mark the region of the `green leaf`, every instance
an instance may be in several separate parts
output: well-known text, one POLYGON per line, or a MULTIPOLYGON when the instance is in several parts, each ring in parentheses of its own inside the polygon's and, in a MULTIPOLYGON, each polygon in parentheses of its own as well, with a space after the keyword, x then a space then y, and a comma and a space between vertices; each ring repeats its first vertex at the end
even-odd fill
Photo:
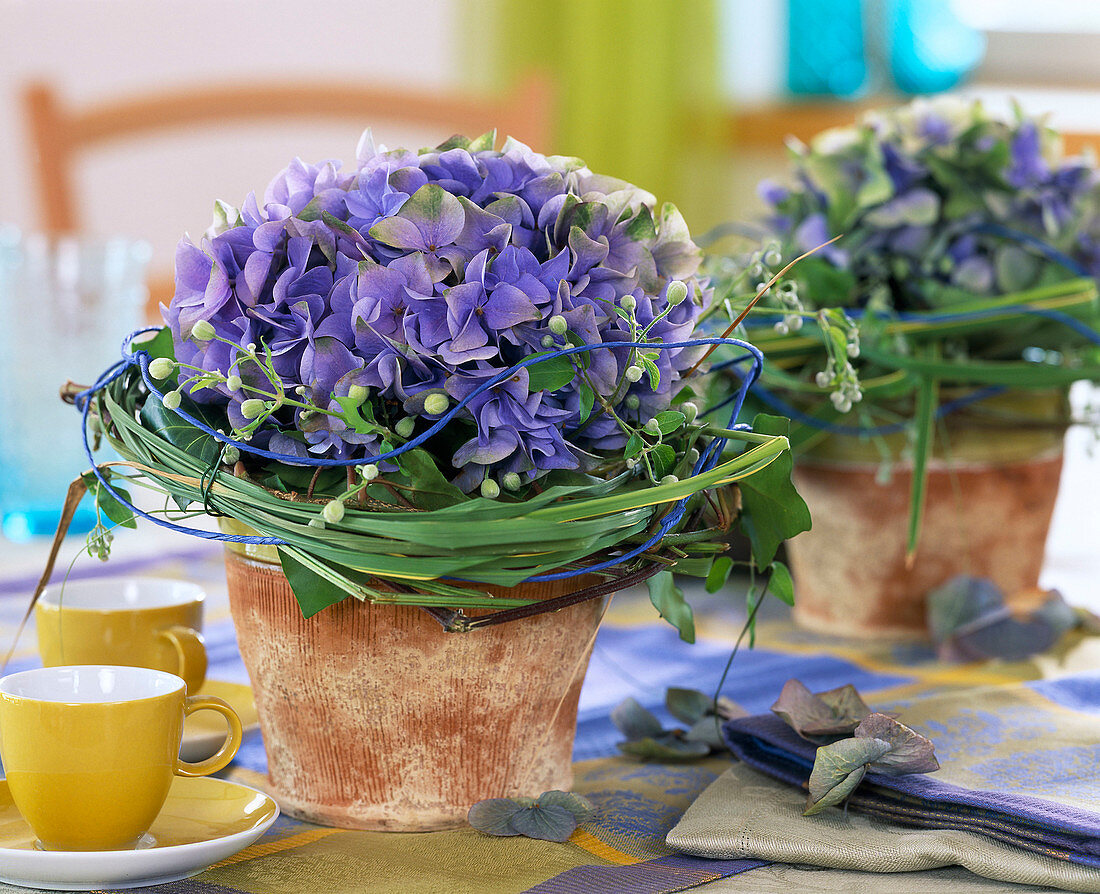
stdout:
POLYGON ((576 374, 576 370, 568 356, 556 356, 551 352, 540 352, 530 356, 547 358, 527 367, 529 378, 529 391, 555 391, 570 383, 576 374))
MULTIPOLYGON (((133 511, 114 497, 102 484, 93 472, 89 471, 82 474, 82 479, 93 497, 98 509, 112 522, 125 528, 136 529, 137 525, 136 517, 133 511)), ((111 482, 111 487, 128 502, 132 502, 129 492, 117 484, 108 471, 103 473, 111 482)))
POLYGON ((480 801, 470 807, 467 818, 469 823, 474 829, 487 834, 504 837, 516 836, 521 834, 511 826, 511 821, 525 807, 510 798, 493 798, 480 801))
POLYGON ((304 618, 309 618, 329 606, 341 601, 349 595, 347 591, 322 577, 299 562, 285 551, 280 548, 279 555, 282 569, 300 606, 304 618))
POLYGON ((856 204, 861 209, 867 209, 888 201, 894 195, 894 185, 885 168, 880 161, 876 164, 869 163, 864 172, 865 178, 856 195, 856 204))
POLYGON ((543 806, 537 802, 534 806, 520 809, 511 819, 510 825, 518 833, 532 839, 560 842, 566 842, 576 829, 577 822, 573 814, 566 808, 556 804, 543 806))
POLYGON ((682 640, 692 644, 695 640, 695 630, 692 610, 686 601, 682 592, 677 586, 670 571, 661 571, 646 582, 651 602, 663 618, 677 629, 682 640))
POLYGON ((715 593, 721 590, 727 582, 733 566, 733 560, 727 556, 718 556, 713 561, 706 577, 705 588, 707 593, 715 593))
POLYGON ((419 509, 439 509, 461 503, 468 502, 470 498, 444 477, 430 454, 425 450, 417 448, 396 456, 394 461, 409 480, 410 485, 416 490, 408 495, 410 499, 419 509))
POLYGON ((660 373, 658 368, 654 362, 647 356, 643 354, 638 356, 638 361, 643 367, 647 374, 650 386, 653 391, 657 391, 660 383, 660 373))
POLYGON ((520 835, 539 840, 567 841, 579 822, 587 821, 595 812, 595 806, 583 796, 557 790, 545 792, 535 799, 525 797, 488 799, 475 803, 468 812, 468 821, 472 827, 487 834, 506 837, 520 835))
POLYGON ((666 706, 671 714, 678 720, 692 726, 706 715, 715 713, 714 698, 698 690, 670 687, 666 693, 666 706))
POLYGON ((590 416, 595 400, 595 393, 587 382, 581 382, 578 390, 579 396, 579 423, 583 424, 590 416))
POLYGON ((381 433, 386 430, 374 421, 373 409, 369 402, 359 404, 351 396, 333 397, 342 409, 342 418, 357 434, 367 434, 381 433))
MULTIPOLYGON (((144 341, 134 342, 131 347, 135 350, 145 350, 150 356, 150 360, 164 358, 175 360, 173 336, 168 327, 163 327, 151 338, 144 341)), ((176 376, 170 378, 174 380, 176 376)))
POLYGON ((829 807, 840 803, 849 796, 866 774, 868 764, 878 759, 888 752, 891 747, 889 743, 873 738, 849 738, 818 748, 808 784, 809 795, 804 815, 813 815, 829 807))
POLYGON ((624 753, 649 761, 668 763, 675 763, 695 760, 708 755, 711 749, 706 742, 699 740, 690 740, 669 731, 658 736, 617 743, 617 747, 624 753))
POLYGON ((720 731, 722 720, 712 714, 701 718, 692 725, 685 735, 685 740, 701 742, 707 745, 712 752, 720 752, 727 748, 720 731))
MULTIPOLYGON (((787 539, 811 528, 811 518, 808 508, 791 481, 793 462, 789 449, 764 468, 739 482, 742 498, 742 510, 738 524, 743 533, 749 538, 754 559, 758 567, 765 568, 771 564, 780 544, 787 539)), ((789 432, 789 422, 786 418, 761 414, 753 420, 753 430, 759 433, 786 436, 789 432)))
POLYGON ((633 432, 628 439, 624 449, 624 457, 629 458, 633 457, 640 453, 646 445, 644 440, 638 432, 633 432))
POLYGON ((670 473, 676 462, 676 457, 674 449, 670 446, 666 444, 659 444, 653 448, 650 455, 655 477, 659 479, 670 473))
POLYGON ((663 731, 662 725, 656 716, 646 709, 632 697, 628 697, 611 711, 610 718, 615 726, 629 739, 636 739, 660 735, 663 731))
POLYGON ((686 423, 686 416, 681 412, 673 410, 667 410, 659 413, 654 417, 662 435, 668 435, 673 433, 686 423))
POLYGON ((768 583, 768 589, 771 593, 789 606, 793 606, 795 601, 794 584, 789 570, 785 564, 773 560, 771 567, 771 576, 768 583))
POLYGON ((556 790, 552 790, 542 793, 536 800, 536 805, 541 807, 556 806, 567 809, 578 823, 586 821, 592 818, 596 811, 595 805, 588 799, 578 794, 556 790))

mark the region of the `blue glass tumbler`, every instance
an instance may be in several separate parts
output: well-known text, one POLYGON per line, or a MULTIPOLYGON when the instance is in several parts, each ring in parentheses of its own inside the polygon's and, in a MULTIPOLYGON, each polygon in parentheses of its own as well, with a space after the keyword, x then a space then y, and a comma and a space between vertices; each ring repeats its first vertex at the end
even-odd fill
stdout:
MULTIPOLYGON (((82 443, 80 414, 59 398, 59 390, 68 380, 89 385, 117 358, 123 337, 141 325, 146 295, 145 274, 151 251, 146 243, 122 239, 95 240, 72 237, 49 237, 4 229, 0 231, 0 522, 4 536, 17 541, 54 533, 68 486, 89 465, 82 443)), ((96 520, 91 505, 82 504, 70 528, 73 533, 90 530, 96 520)))

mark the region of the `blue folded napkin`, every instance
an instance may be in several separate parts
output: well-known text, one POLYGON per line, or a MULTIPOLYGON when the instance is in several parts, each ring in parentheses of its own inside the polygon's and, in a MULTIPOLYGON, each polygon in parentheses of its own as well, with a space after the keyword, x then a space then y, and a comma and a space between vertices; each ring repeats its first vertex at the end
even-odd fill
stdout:
MULTIPOLYGON (((981 833, 1002 842, 1084 866, 1100 867, 1100 674, 1094 673, 1061 680, 957 692, 888 706, 900 714, 900 720, 933 740, 942 769, 934 774, 893 777, 870 772, 847 801, 850 808, 901 824, 931 829, 951 829, 981 833)), ((771 714, 735 719, 724 725, 723 734, 735 757, 778 780, 806 789, 817 746, 801 738, 777 716, 771 714)))

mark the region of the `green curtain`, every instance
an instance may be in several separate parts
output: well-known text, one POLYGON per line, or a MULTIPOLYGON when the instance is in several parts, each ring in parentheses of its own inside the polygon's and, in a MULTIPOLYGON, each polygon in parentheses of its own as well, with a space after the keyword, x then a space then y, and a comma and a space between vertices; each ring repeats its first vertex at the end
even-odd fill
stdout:
POLYGON ((680 206, 695 233, 722 220, 727 213, 729 153, 723 139, 726 132, 726 113, 719 85, 719 34, 717 0, 467 0, 474 19, 466 22, 481 32, 481 45, 492 34, 486 76, 500 90, 533 71, 545 74, 554 86, 556 110, 553 144, 540 150, 582 157, 594 171, 624 178, 680 206))

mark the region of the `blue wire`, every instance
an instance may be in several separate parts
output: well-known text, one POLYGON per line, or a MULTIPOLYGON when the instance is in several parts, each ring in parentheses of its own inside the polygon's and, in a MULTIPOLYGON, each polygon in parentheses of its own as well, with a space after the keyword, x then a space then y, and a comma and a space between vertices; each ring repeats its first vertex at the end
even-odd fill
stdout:
MULTIPOLYGON (((955 322, 1000 316, 1010 312, 1043 317, 1066 326, 1076 332, 1094 345, 1100 345, 1100 333, 1088 325, 1063 311, 1020 305, 1011 305, 1002 307, 950 313, 898 313, 890 317, 905 321, 936 322, 955 322)), ((894 434, 906 430, 907 421, 878 426, 850 426, 828 422, 803 412, 758 383, 753 391, 764 403, 795 421, 832 434, 861 437, 894 434)), ((1006 386, 989 386, 939 406, 935 418, 941 418, 953 412, 1006 391, 1006 386)), ((713 365, 712 371, 735 367, 740 358, 713 365)), ((731 397, 706 410, 704 416, 722 408, 735 400, 731 397)), ((849 315, 858 319, 866 315, 865 309, 846 309, 849 315)))
POLYGON ((1081 263, 1033 235, 994 223, 987 223, 974 228, 974 232, 991 234, 1019 242, 1033 248, 1050 260, 1061 265, 1072 273, 1083 278, 1091 277, 1090 273, 1081 263))
MULTIPOLYGON (((715 345, 734 345, 747 351, 738 361, 751 360, 751 369, 730 401, 735 404, 727 427, 732 430, 751 430, 748 425, 735 423, 750 387, 759 377, 763 367, 763 355, 756 347, 739 339, 727 338, 702 338, 673 343, 615 342, 570 347, 539 356, 529 357, 485 381, 446 413, 425 432, 396 449, 373 457, 346 460, 290 456, 253 447, 214 430, 182 409, 172 411, 216 440, 255 455, 297 465, 324 467, 344 467, 380 462, 415 448, 442 429, 473 399, 520 370, 552 358, 590 352, 595 349, 640 348, 666 350, 715 345)), ((150 356, 146 350, 130 351, 132 340, 159 327, 150 327, 132 332, 122 343, 122 359, 105 371, 92 386, 76 395, 76 405, 82 411, 84 448, 94 474, 102 487, 117 500, 137 515, 163 528, 207 540, 269 546, 289 545, 281 538, 244 535, 232 535, 185 527, 143 512, 112 486, 96 464, 88 435, 88 425, 93 396, 115 381, 129 369, 136 365, 149 392, 162 401, 164 395, 152 382, 148 370, 150 356)), ((567 571, 539 575, 526 579, 532 581, 553 580, 601 571, 630 560, 654 546, 683 518, 689 498, 685 497, 675 503, 663 519, 657 533, 645 543, 621 556, 577 571, 567 571)), ((692 475, 713 468, 728 439, 716 437, 696 462, 692 475)))

